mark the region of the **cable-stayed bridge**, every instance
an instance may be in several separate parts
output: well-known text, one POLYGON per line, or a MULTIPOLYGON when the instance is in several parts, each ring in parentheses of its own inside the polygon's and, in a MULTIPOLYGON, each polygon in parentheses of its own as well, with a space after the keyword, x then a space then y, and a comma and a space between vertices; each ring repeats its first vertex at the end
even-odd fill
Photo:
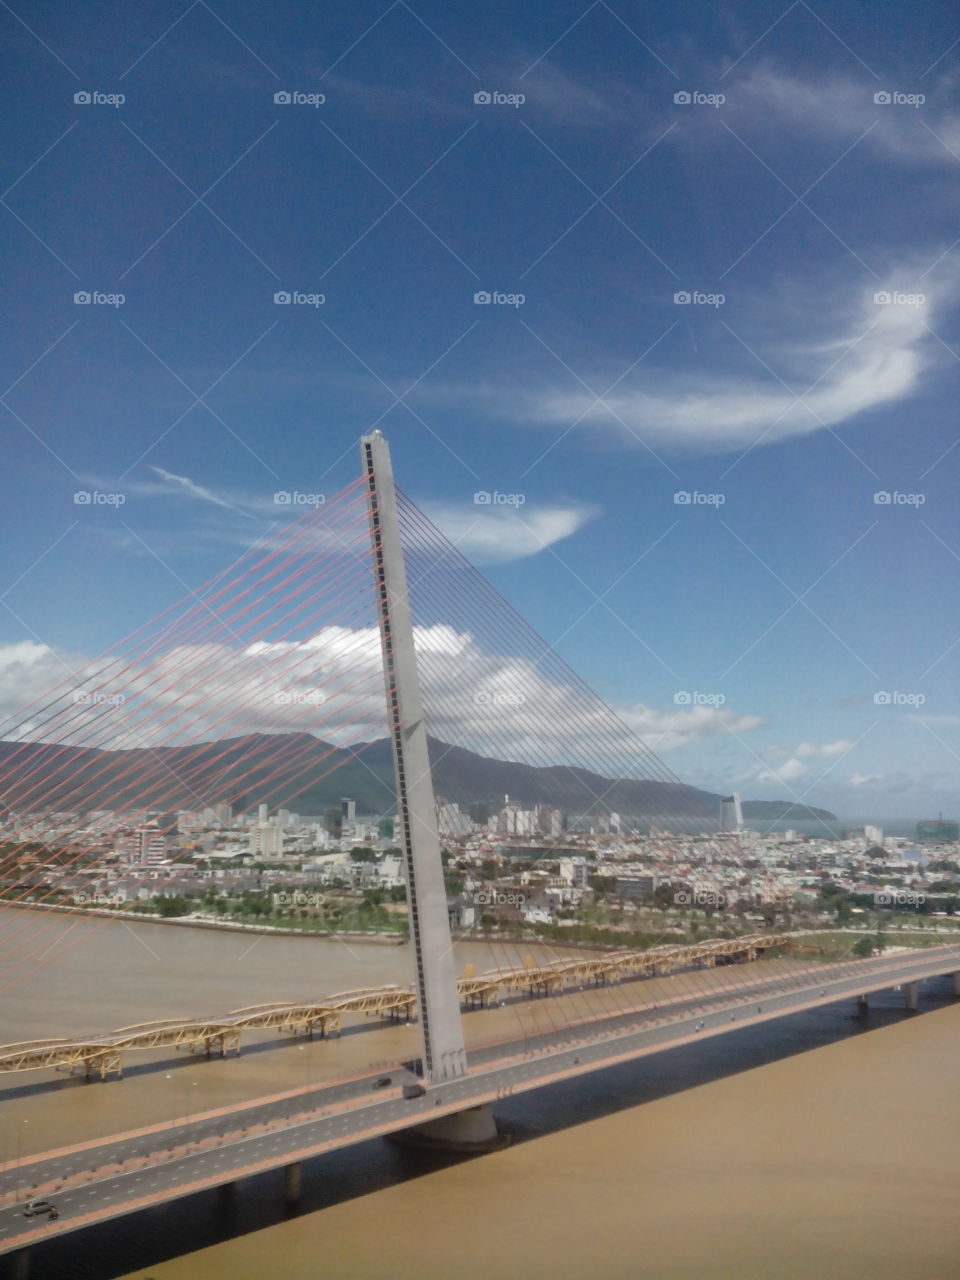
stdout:
MULTIPOLYGON (((365 750, 387 738, 393 762, 392 800, 405 875, 412 964, 401 985, 288 1003, 241 1009, 209 1019, 169 1019, 79 1039, 7 1045, 0 1050, 0 1071, 76 1065, 106 1077, 125 1053, 184 1045, 225 1052, 245 1032, 286 1026, 332 1031, 346 1013, 416 1014, 419 1053, 377 1077, 335 1083, 19 1161, 0 1170, 0 1251, 21 1250, 52 1232, 69 1231, 268 1168, 284 1167, 288 1197, 295 1197, 303 1158, 374 1135, 404 1131, 427 1143, 484 1149, 499 1142, 491 1105, 498 1097, 819 1005, 901 985, 914 1007, 920 981, 960 971, 960 952, 953 946, 824 964, 790 951, 790 938, 767 935, 659 952, 620 953, 460 977, 455 972, 433 783, 440 766, 427 729, 442 754, 463 751, 514 763, 549 797, 589 815, 616 807, 637 829, 691 834, 706 842, 718 833, 716 799, 687 786, 567 666, 395 486, 386 441, 376 432, 361 441, 361 475, 355 483, 283 528, 103 657, 66 671, 62 683, 1 727, 0 797, 5 817, 58 823, 62 814, 130 807, 162 815, 182 806, 312 803, 347 761, 363 770, 365 750), (526 986, 550 1012, 550 1024, 471 1049, 460 1006, 518 993, 526 986), (642 977, 663 970, 715 975, 650 1000, 642 977), (23 1217, 23 1192, 57 1199, 59 1219, 23 1217), (617 1002, 592 1003, 587 985, 602 982, 617 1002), (279 737, 274 750, 260 751, 264 735, 279 737)), ((46 961, 33 935, 36 912, 13 912, 0 944, 9 982, 36 972, 46 961)), ((82 865, 91 845, 81 838, 56 840, 58 866, 82 865)), ((478 779, 462 778, 465 800, 478 779)))

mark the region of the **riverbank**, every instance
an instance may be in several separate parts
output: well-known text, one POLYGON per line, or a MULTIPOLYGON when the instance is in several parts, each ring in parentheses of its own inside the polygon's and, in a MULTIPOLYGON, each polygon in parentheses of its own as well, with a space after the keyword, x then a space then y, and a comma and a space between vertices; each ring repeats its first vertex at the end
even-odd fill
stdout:
POLYGON ((167 917, 101 907, 69 906, 62 904, 45 904, 29 902, 16 902, 0 899, 0 907, 54 913, 63 913, 85 917, 99 917, 139 924, 171 925, 232 932, 240 932, 287 937, 307 937, 327 939, 346 939, 398 946, 404 945, 409 939, 396 931, 352 931, 306 930, 291 927, 251 924, 192 916, 167 917))

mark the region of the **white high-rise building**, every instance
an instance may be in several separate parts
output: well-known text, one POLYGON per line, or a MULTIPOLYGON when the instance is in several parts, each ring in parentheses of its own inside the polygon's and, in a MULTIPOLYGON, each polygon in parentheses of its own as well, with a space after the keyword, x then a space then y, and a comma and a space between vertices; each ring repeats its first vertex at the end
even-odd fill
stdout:
POLYGON ((740 832, 743 826, 741 802, 739 794, 735 794, 721 799, 721 832, 740 832))
POLYGON ((535 835, 537 828, 537 815, 535 811, 521 809, 519 805, 508 802, 500 812, 497 825, 498 833, 504 836, 514 836, 529 837, 535 835))
POLYGON ((156 826, 148 824, 137 829, 136 861, 143 865, 156 865, 165 861, 167 857, 166 836, 156 826))
POLYGON ((249 848, 251 855, 267 858, 275 858, 281 856, 283 851, 283 833, 278 824, 262 823, 251 827, 249 848))
POLYGON ((562 815, 560 810, 545 804, 537 806, 536 813, 536 822, 538 833, 551 838, 559 837, 562 833, 562 815))
POLYGON ((463 812, 457 803, 440 801, 437 805, 438 830, 440 835, 452 838, 457 838, 469 835, 473 828, 473 824, 468 815, 463 812))

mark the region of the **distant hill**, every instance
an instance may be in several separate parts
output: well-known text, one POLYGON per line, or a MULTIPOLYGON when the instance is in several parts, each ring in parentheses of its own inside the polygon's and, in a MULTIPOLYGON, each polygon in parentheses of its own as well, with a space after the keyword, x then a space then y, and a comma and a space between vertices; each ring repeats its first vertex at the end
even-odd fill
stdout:
MULTIPOLYGON (((190 746, 115 750, 0 742, 0 805, 14 810, 112 808, 195 809, 227 800, 246 810, 258 803, 288 807, 304 814, 320 814, 344 795, 356 800, 359 813, 390 813, 394 804, 392 754, 388 738, 341 749, 305 733, 277 735, 260 734, 190 746)), ((505 795, 522 804, 548 803, 573 815, 615 811, 625 817, 645 817, 656 823, 709 830, 719 813, 719 796, 681 784, 627 779, 612 781, 588 770, 563 766, 543 768, 491 758, 430 738, 429 745, 436 793, 442 799, 466 805, 476 802, 501 805, 505 795)))
POLYGON ((822 820, 836 821, 836 815, 829 811, 802 804, 786 801, 764 801, 743 801, 742 806, 742 815, 745 820, 772 821, 783 821, 822 820))
MULTIPOLYGON (((566 766, 540 767, 488 757, 430 738, 429 744, 435 792, 439 797, 465 806, 478 802, 501 806, 505 795, 521 805, 548 804, 574 815, 614 811, 625 817, 639 816, 666 821, 671 818, 701 818, 703 830, 718 819, 720 796, 682 784, 628 779, 614 781, 585 769, 566 766)), ((362 757, 366 764, 392 776, 391 743, 384 738, 366 746, 362 757)))
MULTIPOLYGON (((355 800, 360 813, 389 813, 394 805, 392 752, 388 738, 341 749, 305 733, 273 735, 258 734, 182 747, 112 750, 0 741, 0 810, 115 808, 195 809, 226 800, 246 810, 259 803, 318 815, 346 795, 355 800)), ((720 796, 682 784, 628 779, 614 781, 585 769, 563 766, 545 768, 488 757, 430 738, 428 742, 437 797, 464 806, 481 802, 499 808, 505 795, 522 805, 549 804, 574 816, 614 811, 626 818, 646 818, 656 824, 709 831, 718 817, 720 796)), ((787 801, 743 801, 744 819, 767 821, 836 820, 829 811, 787 801)))

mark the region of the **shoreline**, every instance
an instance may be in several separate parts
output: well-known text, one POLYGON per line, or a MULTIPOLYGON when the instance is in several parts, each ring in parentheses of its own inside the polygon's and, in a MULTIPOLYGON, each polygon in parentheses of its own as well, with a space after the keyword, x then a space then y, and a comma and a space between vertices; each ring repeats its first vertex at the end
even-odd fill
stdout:
POLYGON ((305 937, 329 939, 346 938, 382 945, 403 946, 409 939, 395 932, 359 931, 312 931, 274 926, 202 919, 190 917, 162 917, 123 911, 102 907, 83 907, 44 903, 16 902, 0 899, 0 908, 7 907, 18 909, 61 913, 118 920, 125 922, 200 928, 218 931, 245 932, 287 937, 305 937))

